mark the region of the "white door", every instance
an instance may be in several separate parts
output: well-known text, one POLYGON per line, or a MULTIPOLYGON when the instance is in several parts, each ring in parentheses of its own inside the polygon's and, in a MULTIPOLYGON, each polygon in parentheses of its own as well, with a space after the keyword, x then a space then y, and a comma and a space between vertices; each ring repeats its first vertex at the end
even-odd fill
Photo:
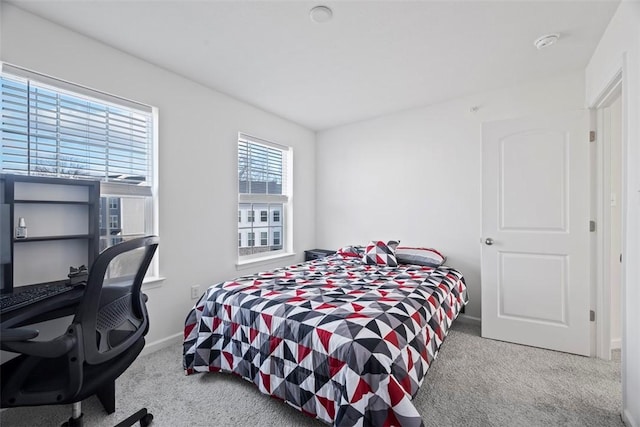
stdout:
POLYGON ((483 164, 482 307, 482 337, 585 355, 590 355, 589 195, 590 187, 589 162, 589 111, 582 110, 518 119, 483 123, 483 164))

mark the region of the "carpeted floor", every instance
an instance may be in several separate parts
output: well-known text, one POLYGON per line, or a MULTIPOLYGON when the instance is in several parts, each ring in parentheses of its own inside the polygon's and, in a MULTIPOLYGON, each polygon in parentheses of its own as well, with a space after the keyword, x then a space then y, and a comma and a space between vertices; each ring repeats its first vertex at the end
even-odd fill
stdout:
MULTIPOLYGON (((458 319, 453 327, 414 401, 427 426, 599 426, 623 426, 620 416, 621 408, 620 361, 618 352, 611 362, 577 356, 480 338, 479 325, 458 319)), ((217 427, 238 426, 325 426, 321 422, 308 418, 282 402, 261 394, 251 383, 229 374, 184 375, 181 366, 181 347, 170 347, 137 360, 117 382, 117 411, 111 415, 106 415, 96 398, 87 399, 83 404, 86 427, 113 426, 143 406, 148 407, 155 417, 153 425, 159 427, 204 426, 217 427)), ((57 426, 70 416, 70 406, 51 407, 17 408, 3 411, 0 415, 0 423, 3 427, 16 426, 57 426)))

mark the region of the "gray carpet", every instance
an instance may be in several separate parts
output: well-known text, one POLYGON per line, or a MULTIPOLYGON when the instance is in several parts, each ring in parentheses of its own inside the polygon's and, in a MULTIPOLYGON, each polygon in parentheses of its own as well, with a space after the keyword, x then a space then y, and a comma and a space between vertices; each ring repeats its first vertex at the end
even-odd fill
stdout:
MULTIPOLYGON (((480 326, 458 320, 454 325, 414 401, 427 426, 623 426, 620 416, 621 407, 620 361, 618 352, 611 362, 543 350, 480 338, 480 326)), ((86 426, 93 427, 113 426, 144 405, 156 416, 153 425, 158 427, 203 426, 325 426, 321 422, 308 418, 282 402, 262 394, 249 382, 229 374, 184 375, 181 366, 181 347, 171 347, 146 356, 145 360, 138 360, 117 382, 117 411, 111 415, 106 416, 96 398, 87 399, 83 404, 86 426)), ((3 411, 0 415, 1 426, 56 426, 69 417, 70 406, 33 408, 17 408, 3 411)))

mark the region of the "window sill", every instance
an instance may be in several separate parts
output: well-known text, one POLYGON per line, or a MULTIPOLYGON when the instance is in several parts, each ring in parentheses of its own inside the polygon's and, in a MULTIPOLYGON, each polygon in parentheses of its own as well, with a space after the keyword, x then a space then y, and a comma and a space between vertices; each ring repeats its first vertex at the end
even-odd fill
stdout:
POLYGON ((239 270, 247 267, 256 265, 265 264, 281 259, 288 258, 292 257, 296 255, 296 253, 282 253, 280 254, 243 260, 239 260, 236 264, 236 269, 239 270))
POLYGON ((159 276, 155 276, 153 277, 149 277, 144 279, 143 282, 142 289, 146 290, 160 287, 162 284, 166 279, 165 277, 159 276))

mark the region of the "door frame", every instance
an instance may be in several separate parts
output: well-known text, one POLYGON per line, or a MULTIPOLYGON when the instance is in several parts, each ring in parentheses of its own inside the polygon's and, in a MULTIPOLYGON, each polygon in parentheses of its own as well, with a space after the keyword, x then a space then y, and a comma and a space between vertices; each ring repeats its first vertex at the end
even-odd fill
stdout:
MULTIPOLYGON (((623 86, 623 68, 620 68, 598 97, 596 102, 590 106, 592 110, 592 121, 596 127, 596 139, 592 151, 594 172, 592 176, 593 196, 592 210, 597 225, 595 234, 592 255, 595 261, 592 265, 592 272, 594 279, 594 284, 592 296, 595 302, 594 308, 596 313, 595 332, 595 349, 592 349, 596 357, 607 360, 611 360, 611 294, 610 271, 611 242, 610 187, 611 183, 610 150, 610 140, 604 131, 604 110, 620 97, 622 106, 621 117, 622 124, 621 135, 621 148, 623 155, 626 151, 627 141, 626 128, 627 116, 623 86)), ((623 189, 619 197, 622 213, 626 212, 626 165, 623 160, 621 172, 623 189)), ((621 223, 622 247, 625 247, 626 233, 625 220, 621 223)), ((623 272, 621 279, 621 294, 624 299, 625 289, 625 276, 623 272)), ((625 318, 624 303, 621 308, 623 323, 625 318)))

